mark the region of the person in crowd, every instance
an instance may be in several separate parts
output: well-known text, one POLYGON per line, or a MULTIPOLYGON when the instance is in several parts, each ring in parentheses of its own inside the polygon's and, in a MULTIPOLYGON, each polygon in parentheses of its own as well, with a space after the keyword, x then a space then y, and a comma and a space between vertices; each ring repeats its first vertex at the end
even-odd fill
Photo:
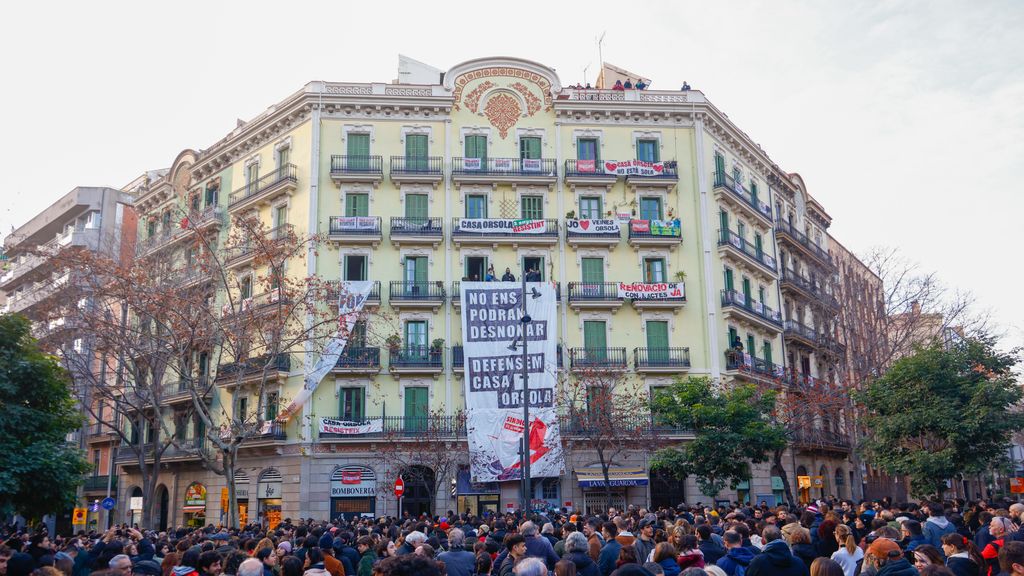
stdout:
POLYGON ((644 82, 642 78, 638 78, 638 80, 635 85, 636 90, 643 90, 647 88, 647 84, 644 82))
POLYGON ((898 543, 893 540, 879 537, 869 546, 865 556, 865 568, 873 570, 876 576, 915 576, 919 574, 918 570, 908 561, 898 543))
POLYGON ((617 526, 612 522, 603 522, 601 529, 605 543, 601 550, 598 560, 598 564, 603 576, 609 576, 615 568, 615 564, 619 556, 622 546, 616 539, 618 532, 617 526))
POLYGON ((844 576, 844 572, 841 566, 836 562, 830 559, 823 557, 819 557, 814 560, 810 568, 810 576, 844 576))
POLYGON ((623 83, 623 88, 627 90, 632 89, 633 85, 630 79, 628 77, 625 83, 623 83))
POLYGON ((568 534, 565 540, 565 559, 574 564, 578 576, 600 576, 601 572, 597 564, 590 555, 590 545, 588 539, 582 532, 575 531, 568 534))
POLYGON ((668 542, 661 542, 656 547, 654 553, 653 562, 659 565, 662 569, 665 576, 677 576, 681 573, 681 569, 678 563, 678 555, 674 546, 668 542))
POLYGON ((625 89, 623 84, 620 80, 616 80, 615 84, 613 85, 612 90, 614 90, 621 91, 625 89))
POLYGON ((377 569, 378 573, 384 576, 442 576, 441 566, 437 561, 409 552, 410 553, 382 559, 377 569))
POLYGON ((281 576, 302 576, 304 570, 303 561, 297 557, 289 555, 284 558, 281 563, 281 576))
POLYGON ((501 279, 503 281, 508 282, 512 282, 516 281, 516 277, 511 271, 509 267, 507 267, 501 279))
POLYGON ((923 570, 924 567, 933 565, 944 566, 945 562, 942 552, 929 544, 923 544, 918 546, 912 551, 908 551, 908 558, 919 572, 923 570))
POLYGON ((793 555, 786 541, 782 539, 782 532, 775 525, 767 525, 762 532, 762 538, 765 544, 761 552, 753 558, 744 572, 745 576, 808 576, 809 572, 807 565, 799 558, 793 555))
POLYGON ((691 88, 689 84, 685 81, 684 80, 682 87, 681 86, 681 91, 689 91, 691 88))
POLYGON ((264 547, 257 550, 255 558, 260 561, 262 565, 262 576, 277 576, 278 566, 278 558, 274 551, 273 547, 264 547))
POLYGON ((1024 542, 1014 541, 1006 543, 999 551, 998 557, 1002 573, 1011 576, 1024 576, 1024 542))
POLYGON ((988 532, 993 538, 982 551, 981 554, 986 563, 985 575, 990 576, 998 576, 1000 569, 998 558, 999 551, 1005 544, 1005 537, 1012 529, 1012 524, 1008 518, 1001 516, 997 516, 992 518, 988 526, 988 532))
POLYGON ((677 563, 684 570, 691 567, 703 568, 705 565, 705 560, 698 546, 698 540, 695 534, 685 534, 679 539, 680 545, 678 551, 677 563))
POLYGON ((220 555, 213 550, 208 550, 200 554, 196 568, 201 576, 219 576, 222 572, 222 559, 220 555))
POLYGON ((781 531, 784 539, 789 546, 793 555, 801 559, 809 570, 814 559, 818 557, 816 547, 812 545, 810 531, 800 523, 795 522, 784 525, 781 531))
POLYGON ((942 540, 942 548, 946 557, 945 564, 956 576, 981 576, 981 567, 986 564, 971 540, 958 533, 943 535, 942 540))
MULTIPOLYGON (((956 527, 946 518, 943 506, 939 503, 930 503, 925 506, 929 518, 924 522, 923 533, 928 544, 937 549, 942 549, 942 544, 941 538, 947 534, 951 534, 956 532, 956 527)), ((1020 505, 1023 509, 1024 505, 1020 505)))
POLYGON ((538 558, 530 557, 526 557, 514 567, 513 574, 516 576, 548 576, 548 571, 544 561, 538 558))
POLYGON ((644 563, 653 559, 653 553, 656 543, 654 539, 656 519, 646 517, 639 522, 637 539, 633 542, 637 552, 637 557, 640 563, 644 563))
POLYGON ((755 552, 751 548, 743 546, 743 538, 736 530, 729 530, 724 533, 723 537, 723 541, 725 545, 726 554, 717 561, 716 565, 722 569, 729 576, 736 576, 737 574, 744 573, 747 567, 755 556, 755 552))
POLYGON ((260 576, 264 574, 265 566, 261 561, 255 558, 248 558, 239 565, 237 572, 237 576, 260 576))
POLYGON ((862 562, 864 557, 863 551, 858 545, 852 528, 845 524, 840 524, 835 527, 834 534, 839 547, 831 556, 831 560, 835 561, 842 569, 845 576, 854 576, 858 573, 858 569, 862 562))
POLYGON ((901 543, 907 552, 911 552, 920 546, 928 543, 928 538, 924 535, 921 523, 915 520, 908 519, 901 522, 901 529, 903 540, 901 543))
POLYGON ((719 559, 726 555, 726 550, 722 545, 718 544, 712 536, 711 527, 705 523, 696 526, 696 533, 699 540, 699 548, 703 556, 706 565, 716 565, 719 559))
POLYGON ((495 271, 492 265, 487 270, 485 276, 485 282, 492 282, 496 281, 495 271))

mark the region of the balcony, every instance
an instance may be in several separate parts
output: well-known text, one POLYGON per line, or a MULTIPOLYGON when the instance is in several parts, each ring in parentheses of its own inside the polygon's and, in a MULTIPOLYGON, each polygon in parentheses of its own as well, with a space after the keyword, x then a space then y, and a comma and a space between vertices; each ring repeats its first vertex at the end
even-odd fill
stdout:
POLYGON ((558 241, 558 221, 554 219, 520 219, 462 218, 453 218, 451 232, 452 239, 456 246, 467 245, 489 245, 496 250, 501 245, 510 245, 515 248, 520 245, 555 245, 558 241))
POLYGON ((380 216, 331 216, 329 220, 328 241, 340 244, 353 245, 369 245, 376 247, 382 241, 381 220, 380 216))
POLYGON ((771 362, 736 350, 725 350, 725 371, 734 375, 763 382, 775 382, 784 379, 784 368, 771 362))
POLYGON ((799 274, 791 269, 782 269, 780 272, 780 287, 784 290, 800 296, 805 299, 812 300, 834 310, 838 309, 839 304, 835 297, 827 293, 823 285, 819 282, 810 280, 806 277, 799 274))
POLYGON ((745 296, 742 292, 726 290, 722 290, 721 295, 723 312, 724 316, 751 323, 774 333, 779 332, 782 328, 782 319, 780 313, 759 302, 745 296))
POLYGON ((826 250, 806 236, 805 233, 797 229, 788 222, 784 221, 780 221, 775 224, 775 229, 778 240, 787 242, 795 248, 813 259, 828 270, 832 270, 835 267, 830 255, 826 250))
POLYGON ((604 246, 612 249, 619 244, 621 237, 621 225, 617 220, 607 219, 566 219, 565 224, 565 235, 566 243, 574 248, 578 246, 604 246))
POLYGON ((776 262, 775 258, 766 253, 763 248, 749 242, 743 237, 729 230, 720 230, 718 244, 719 254, 725 258, 737 263, 749 266, 765 280, 770 281, 775 277, 776 267, 776 262))
POLYGON ((117 485, 117 476, 101 475, 91 475, 83 478, 82 488, 84 492, 91 493, 101 492, 105 493, 109 488, 112 494, 116 495, 117 485))
POLYGON ((849 453, 853 447, 848 435, 844 433, 822 429, 811 426, 800 426, 789 431, 791 444, 798 449, 805 451, 845 454, 849 453))
POLYGON ((552 186, 557 180, 556 160, 552 159, 490 158, 468 158, 456 157, 452 159, 451 169, 452 181, 457 185, 468 183, 476 183, 492 185, 497 183, 531 185, 529 184, 552 186))
POLYGON ((411 245, 430 245, 435 248, 443 241, 443 222, 441 218, 437 217, 422 218, 418 217, 408 217, 392 216, 390 222, 390 237, 392 244, 399 248, 402 244, 411 245))
POLYGON ((846 345, 838 339, 832 336, 825 334, 818 334, 819 346, 819 350, 837 359, 841 359, 845 358, 846 352, 846 345))
POLYGON ((600 160, 589 160, 567 159, 565 162, 564 175, 565 183, 569 185, 572 189, 578 186, 594 186, 610 188, 617 180, 617 176, 613 174, 606 174, 600 160))
POLYGON ((770 227, 774 221, 771 206, 755 196, 740 183, 735 181, 732 176, 721 172, 714 172, 713 188, 716 198, 746 215, 747 217, 770 227))
POLYGON ((590 347, 570 348, 570 370, 574 372, 594 372, 623 371, 627 368, 626 348, 590 347))
POLYGON ((322 433, 318 434, 318 441, 325 442, 362 441, 368 439, 383 439, 395 441, 407 439, 411 441, 421 440, 425 437, 441 439, 464 439, 466 435, 466 420, 464 416, 428 415, 430 416, 398 416, 368 417, 363 420, 372 423, 381 422, 381 431, 358 434, 344 434, 322 433))
POLYGON ((640 247, 667 246, 673 251, 682 241, 680 220, 676 219, 672 220, 640 220, 634 219, 629 222, 628 242, 637 251, 640 247))
POLYGON ((675 348, 633 348, 634 370, 639 373, 678 373, 688 371, 691 365, 690 360, 689 348, 685 347, 675 348))
MULTIPOLYGON (((335 307, 339 305, 341 294, 340 295, 341 284, 346 281, 328 281, 326 284, 326 297, 328 305, 335 307)), ((381 286, 380 281, 373 281, 373 285, 364 304, 365 308, 379 307, 381 303, 381 286)))
POLYGON ((209 206, 202 210, 190 212, 179 221, 165 226, 161 224, 161 229, 154 235, 138 242, 136 246, 136 255, 141 257, 151 254, 175 244, 184 239, 189 238, 194 230, 218 229, 224 223, 224 213, 221 207, 215 206, 209 206))
POLYGON ((374 374, 379 372, 381 368, 380 348, 376 347, 354 346, 346 346, 339 357, 332 371, 337 374, 374 374))
POLYGON ((290 370, 290 355, 286 353, 280 353, 275 356, 265 354, 246 360, 222 364, 218 368, 216 378, 218 385, 231 386, 251 382, 257 382, 261 380, 265 371, 268 381, 283 380, 287 377, 290 370))
POLYGON ((399 185, 403 183, 420 183, 429 184, 435 188, 437 184, 443 180, 444 174, 444 157, 417 157, 391 156, 390 161, 390 178, 392 182, 399 185))
POLYGON ((373 155, 367 156, 361 155, 357 156, 339 155, 331 155, 330 177, 336 184, 347 183, 368 183, 376 187, 383 180, 382 157, 373 155))
POLYGON ((287 440, 287 436, 284 425, 278 422, 274 422, 269 420, 264 420, 260 429, 254 430, 254 434, 242 444, 239 446, 240 450, 265 452, 269 454, 274 454, 275 448, 287 440))
POLYGON ((447 296, 442 281, 391 281, 389 292, 389 304, 396 309, 430 309, 436 312, 444 303, 447 296))
POLYGON ((438 375, 444 371, 444 349, 432 349, 427 346, 408 345, 395 350, 390 350, 389 357, 389 369, 392 374, 399 375, 405 374, 416 375, 438 375))
POLYGON ((7 289, 17 281, 26 276, 30 272, 37 269, 49 259, 46 256, 33 254, 25 256, 20 262, 11 263, 11 268, 0 277, 0 289, 7 289))
POLYGON ((35 305, 45 301, 61 292, 70 285, 70 273, 66 273, 56 278, 41 281, 30 286, 26 286, 24 290, 16 292, 9 297, 5 311, 11 313, 25 313, 35 305))
MULTIPOLYGON (((230 246, 224 249, 224 263, 226 268, 233 269, 248 265, 252 263, 258 253, 265 255, 269 252, 263 246, 259 246, 249 239, 248 243, 234 246, 230 246)), ((285 224, 266 231, 263 243, 271 243, 288 238, 294 231, 294 226, 291 224, 285 224)))
POLYGON ((570 307, 578 311, 582 309, 606 309, 615 312, 623 305, 623 299, 619 298, 618 283, 614 282, 568 282, 568 302, 570 307))
POLYGON ((784 323, 784 337, 789 342, 801 344, 812 349, 818 347, 818 334, 814 328, 807 326, 796 320, 787 319, 784 323))
POLYGON ((199 377, 198 381, 188 380, 184 379, 175 381, 163 382, 160 387, 160 402, 166 405, 187 404, 191 404, 192 400, 192 388, 195 387, 197 394, 201 393, 203 400, 209 400, 211 392, 208 382, 208 377, 204 375, 199 377))
POLYGON ((264 204, 268 205, 274 199, 280 195, 290 196, 297 190, 297 168, 293 163, 274 169, 268 174, 234 191, 229 197, 228 212, 236 212, 249 208, 258 207, 264 204))
POLYGON ((659 417, 651 414, 641 414, 631 415, 623 420, 618 414, 614 422, 610 422, 609 418, 581 410, 579 413, 569 415, 559 414, 559 429, 561 436, 569 438, 583 438, 604 436, 615 430, 636 430, 652 438, 660 436, 664 436, 693 439, 694 435, 692 431, 672 424, 661 422, 659 417))

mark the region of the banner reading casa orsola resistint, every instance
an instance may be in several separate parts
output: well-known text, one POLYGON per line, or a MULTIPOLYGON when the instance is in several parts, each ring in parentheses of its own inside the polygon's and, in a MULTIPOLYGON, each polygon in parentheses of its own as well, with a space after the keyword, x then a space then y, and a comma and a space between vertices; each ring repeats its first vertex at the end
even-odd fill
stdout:
POLYGON ((319 420, 319 431, 321 434, 325 433, 343 435, 352 435, 374 433, 381 433, 383 430, 383 419, 378 419, 356 422, 350 421, 346 421, 333 418, 324 417, 319 420))
MULTIPOLYGON (((523 342, 521 315, 522 285, 514 282, 462 282, 460 288, 468 435, 472 478, 475 483, 520 479, 519 447, 524 431, 522 396, 523 342)), ((556 407, 557 340, 555 288, 547 283, 527 283, 527 312, 532 319, 527 325, 526 336, 529 395, 529 438, 531 477, 558 477, 564 469, 556 407)))
POLYGON ((289 406, 281 412, 277 420, 285 423, 311 396, 323 378, 336 364, 349 339, 350 334, 373 287, 373 281, 346 281, 341 283, 339 300, 339 329, 325 346, 316 362, 311 366, 307 363, 303 387, 297 394, 289 406))
POLYGON ((547 232, 547 221, 540 219, 524 219, 520 220, 512 219, 468 218, 464 218, 458 221, 457 228, 458 232, 487 234, 491 233, 540 234, 547 232))
POLYGON ((681 299, 685 298, 684 283, 630 283, 620 282, 618 285, 618 297, 635 300, 658 300, 681 299))

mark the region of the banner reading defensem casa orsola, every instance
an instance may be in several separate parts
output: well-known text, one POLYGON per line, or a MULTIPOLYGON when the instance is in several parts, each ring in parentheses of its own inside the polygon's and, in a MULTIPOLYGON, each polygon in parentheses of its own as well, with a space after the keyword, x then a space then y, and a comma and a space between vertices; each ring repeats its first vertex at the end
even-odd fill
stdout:
POLYGON ((512 282, 461 282, 462 323, 467 424, 472 478, 474 482, 494 482, 521 478, 519 447, 524 432, 522 375, 525 367, 529 386, 529 447, 532 477, 560 477, 564 468, 555 402, 557 359, 556 298, 554 286, 544 283, 527 284, 526 311, 533 320, 526 325, 525 334, 520 320, 522 312, 522 285, 512 282), (525 364, 522 345, 527 345, 525 364))

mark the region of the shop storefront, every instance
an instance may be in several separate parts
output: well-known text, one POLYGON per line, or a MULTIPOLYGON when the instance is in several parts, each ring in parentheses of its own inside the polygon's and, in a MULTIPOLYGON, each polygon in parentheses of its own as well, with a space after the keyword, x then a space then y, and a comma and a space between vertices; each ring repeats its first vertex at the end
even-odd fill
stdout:
POLYGON ((279 471, 273 467, 261 473, 257 487, 257 500, 260 522, 270 530, 274 529, 281 523, 282 498, 282 477, 279 471))
POLYGON ((348 520, 362 516, 369 517, 375 516, 377 483, 376 475, 372 469, 360 466, 350 465, 336 468, 330 479, 331 509, 331 519, 342 517, 348 520))
POLYGON ((250 480, 247 474, 238 470, 235 475, 235 490, 238 512, 239 524, 243 526, 248 523, 249 500, 250 480))
POLYGON ((456 478, 455 494, 458 512, 474 515, 479 515, 489 511, 495 513, 499 512, 500 500, 500 489, 497 483, 475 483, 471 481, 470 469, 466 468, 458 471, 456 478))
POLYGON ((599 514, 607 512, 609 506, 623 510, 626 506, 628 491, 631 487, 646 487, 649 483, 649 478, 646 470, 641 467, 633 467, 613 466, 608 469, 608 484, 606 485, 603 469, 599 466, 576 469, 579 486, 583 492, 583 510, 588 514, 599 514), (606 486, 610 488, 611 494, 610 501, 606 486))
POLYGON ((194 482, 187 487, 185 493, 183 512, 183 516, 184 522, 187 527, 200 527, 206 524, 207 489, 202 483, 194 482))

